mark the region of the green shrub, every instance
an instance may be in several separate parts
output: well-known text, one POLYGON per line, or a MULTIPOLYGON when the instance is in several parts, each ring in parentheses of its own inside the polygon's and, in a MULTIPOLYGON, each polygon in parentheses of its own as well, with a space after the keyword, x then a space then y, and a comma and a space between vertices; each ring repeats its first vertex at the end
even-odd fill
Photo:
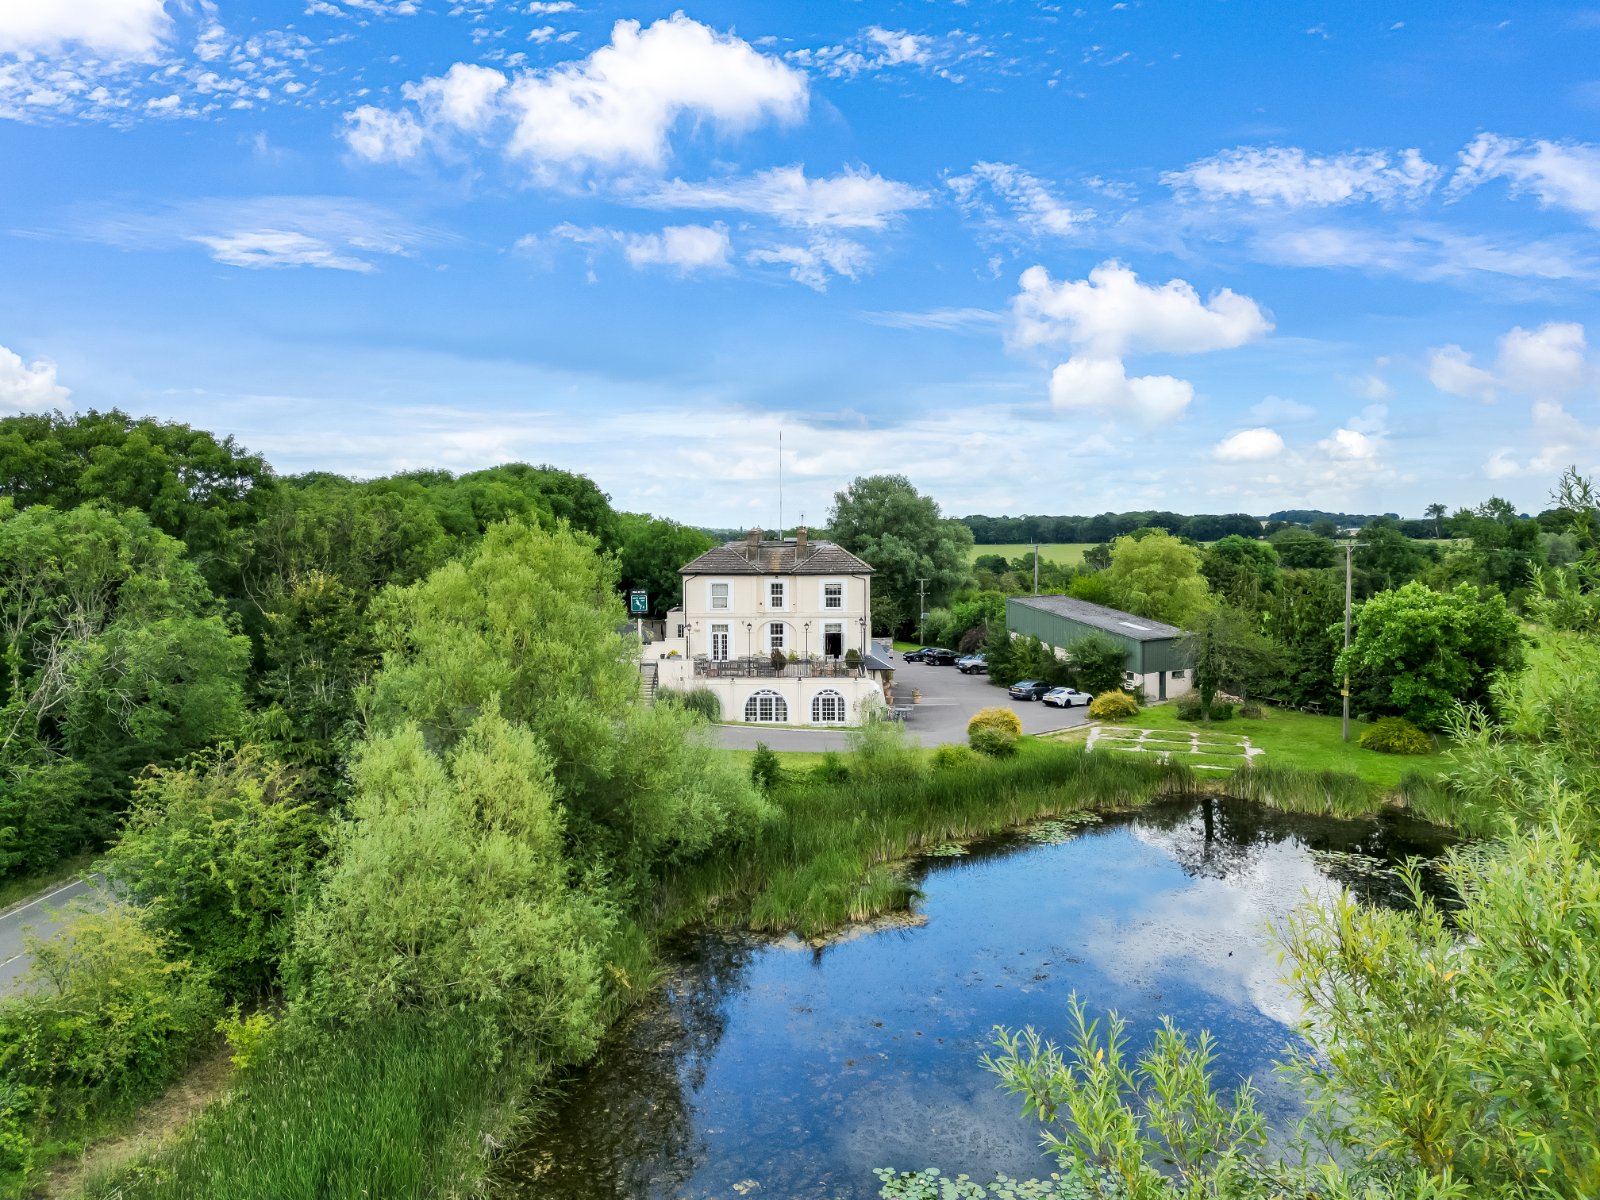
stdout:
POLYGON ((1231 702, 1213 700, 1207 714, 1210 720, 1220 722, 1231 720, 1236 715, 1236 706, 1231 702))
POLYGON ((0 1125, 0 1143, 9 1147, 9 1169, 27 1169, 27 1141, 81 1120, 125 1107, 154 1093, 179 1070, 196 1042, 215 1022, 220 1002, 204 967, 170 956, 170 937, 147 926, 135 909, 115 901, 102 910, 79 915, 65 934, 44 942, 31 942, 33 962, 23 990, 0 1005, 0 1076, 11 1090, 9 1131, 0 1125))
POLYGON ((994 706, 981 709, 969 721, 968 729, 969 737, 977 728, 995 728, 1011 734, 1015 737, 1020 737, 1022 733, 1022 724, 1016 712, 1009 707, 994 706))
POLYGON ((811 778, 822 783, 843 783, 849 780, 850 770, 842 755, 835 751, 828 751, 823 754, 822 760, 811 770, 811 778))
POLYGON ((1175 703, 1176 714, 1180 720, 1191 721, 1200 721, 1204 715, 1205 709, 1204 704, 1197 693, 1191 692, 1179 698, 1175 703))
POLYGON ((784 651, 780 649, 775 648, 771 650, 769 657, 770 664, 775 671, 782 672, 787 665, 789 660, 784 651))
POLYGON ((970 747, 955 743, 946 743, 937 747, 932 755, 935 768, 942 769, 965 767, 973 764, 975 760, 974 752, 970 747))
POLYGON ((1140 709, 1135 697, 1124 691, 1117 690, 1100 694, 1090 703, 1088 712, 1091 718, 1102 720, 1114 720, 1135 716, 1140 709))
POLYGON ((1016 752, 1019 736, 998 725, 980 725, 970 729, 969 742, 971 749, 992 758, 1006 757, 1016 752))
POLYGON ((301 798, 297 775, 250 749, 198 758, 183 768, 152 771, 137 783, 126 830, 103 861, 104 873, 132 900, 148 909, 153 922, 174 934, 187 951, 204 963, 227 994, 259 994, 272 985, 289 933, 288 917, 295 892, 306 884, 323 845, 325 819, 301 798))
MULTIPOLYGON (((672 702, 678 706, 703 718, 710 723, 719 723, 722 718, 722 706, 718 694, 710 688, 701 686, 680 692, 672 691, 672 702)), ((657 692, 657 703, 661 701, 663 693, 657 692)))
POLYGON ((751 761, 750 769, 752 782, 763 789, 769 791, 783 782, 785 773, 777 754, 762 742, 758 742, 751 761))
POLYGON ((1399 717, 1387 717, 1379 720, 1361 734, 1359 741, 1363 748, 1386 754, 1405 755, 1420 755, 1430 753, 1433 748, 1431 738, 1406 719, 1399 717))
POLYGON ((910 739, 902 724, 887 718, 881 706, 864 703, 861 708, 863 716, 862 723, 848 735, 852 752, 850 772, 853 779, 913 779, 925 775, 928 763, 919 746, 910 739))

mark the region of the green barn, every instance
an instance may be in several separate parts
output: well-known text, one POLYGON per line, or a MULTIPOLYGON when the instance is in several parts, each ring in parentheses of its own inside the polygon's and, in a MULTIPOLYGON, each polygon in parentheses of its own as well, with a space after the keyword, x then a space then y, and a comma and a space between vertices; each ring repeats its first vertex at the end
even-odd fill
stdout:
POLYGON ((1012 637, 1034 637, 1062 655, 1076 642, 1092 632, 1107 635, 1126 646, 1125 682, 1130 688, 1142 686, 1147 699, 1164 700, 1184 693, 1192 687, 1190 663, 1183 641, 1184 632, 1174 626, 1066 596, 1032 596, 1007 599, 1007 629, 1012 637))

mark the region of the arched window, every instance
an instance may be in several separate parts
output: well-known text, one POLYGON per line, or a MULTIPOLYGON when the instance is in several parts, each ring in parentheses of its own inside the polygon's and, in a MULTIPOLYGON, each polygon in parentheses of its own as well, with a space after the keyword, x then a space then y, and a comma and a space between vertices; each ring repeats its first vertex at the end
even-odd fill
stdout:
POLYGON ((763 723, 784 722, 788 720, 787 705, 785 699, 774 691, 763 690, 753 693, 746 702, 744 720, 750 723, 763 723))
POLYGON ((816 694, 812 701, 811 719, 813 723, 843 723, 845 719, 846 704, 842 694, 832 690, 825 690, 816 694))

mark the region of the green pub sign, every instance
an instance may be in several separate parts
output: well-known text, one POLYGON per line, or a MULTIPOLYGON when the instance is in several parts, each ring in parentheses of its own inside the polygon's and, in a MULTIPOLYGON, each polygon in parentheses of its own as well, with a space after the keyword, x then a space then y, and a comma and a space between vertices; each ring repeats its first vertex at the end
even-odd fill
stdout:
POLYGON ((647 614, 649 610, 647 593, 643 590, 635 589, 629 592, 629 609, 630 615, 641 616, 647 614))

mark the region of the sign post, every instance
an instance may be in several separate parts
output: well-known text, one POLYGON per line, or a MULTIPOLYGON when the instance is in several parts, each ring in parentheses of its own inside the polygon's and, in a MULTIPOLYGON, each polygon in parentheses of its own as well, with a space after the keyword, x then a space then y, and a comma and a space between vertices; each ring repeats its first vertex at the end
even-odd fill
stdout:
POLYGON ((642 617, 649 612, 648 597, 647 592, 642 589, 632 589, 629 594, 629 612, 636 617, 636 632, 640 639, 643 643, 642 626, 642 617))

